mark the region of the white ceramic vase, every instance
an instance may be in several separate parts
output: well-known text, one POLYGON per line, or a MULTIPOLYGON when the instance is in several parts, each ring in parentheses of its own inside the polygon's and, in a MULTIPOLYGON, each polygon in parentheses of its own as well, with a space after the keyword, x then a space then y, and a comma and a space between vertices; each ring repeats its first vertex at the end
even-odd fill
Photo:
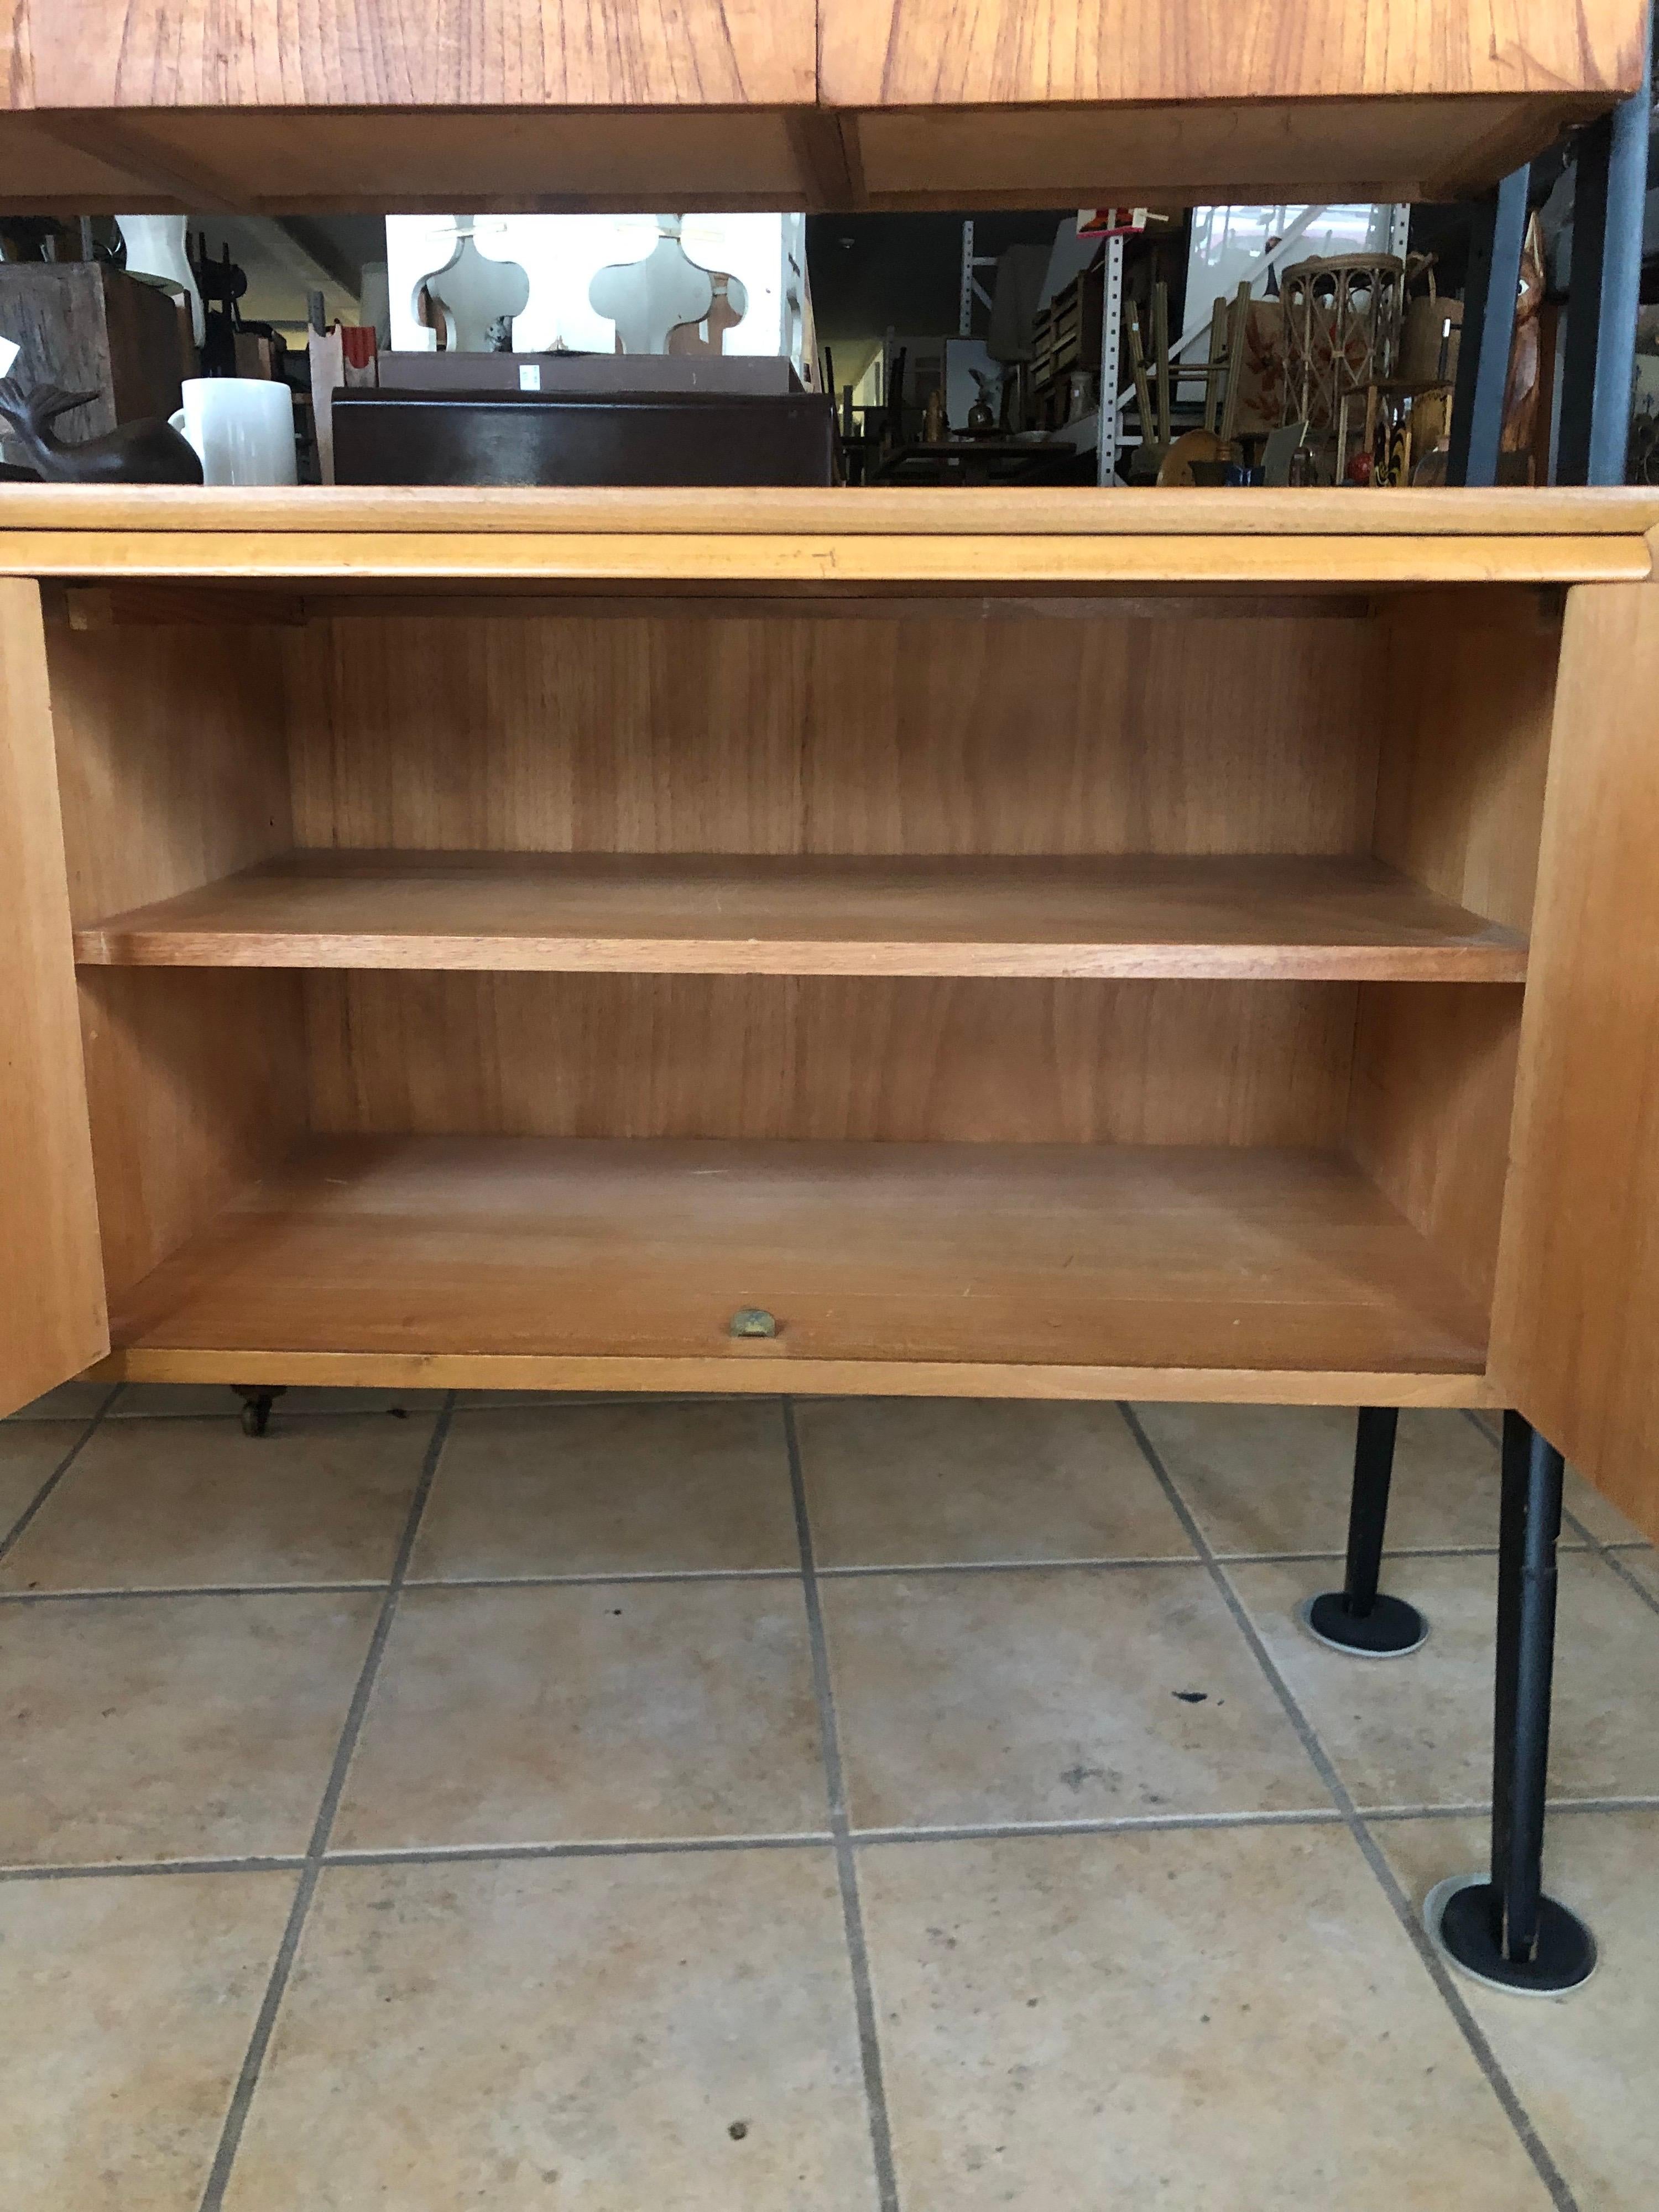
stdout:
POLYGON ((126 268, 132 276, 150 278, 189 299, 195 343, 199 349, 206 334, 204 310, 185 252, 186 217, 183 216, 123 215, 116 217, 126 249, 126 268))

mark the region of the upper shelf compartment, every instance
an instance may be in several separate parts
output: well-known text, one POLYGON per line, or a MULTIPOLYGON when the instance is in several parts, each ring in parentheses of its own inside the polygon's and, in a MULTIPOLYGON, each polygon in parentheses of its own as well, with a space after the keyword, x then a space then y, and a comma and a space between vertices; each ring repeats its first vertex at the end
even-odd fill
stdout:
POLYGON ((1522 981, 1526 942, 1370 860, 1309 857, 1134 857, 1092 860, 302 852, 76 933, 76 957, 84 964, 729 974, 1522 981))
POLYGON ((1498 34, 1488 0, 1274 0, 1231 9, 1209 0, 434 0, 411 12, 384 0, 312 0, 298 32, 275 9, 225 9, 193 0, 13 0, 0 41, 0 193, 16 211, 31 208, 514 209, 1065 206, 1083 201, 1437 198, 1484 186, 1640 83, 1645 0, 1508 0, 1498 34))

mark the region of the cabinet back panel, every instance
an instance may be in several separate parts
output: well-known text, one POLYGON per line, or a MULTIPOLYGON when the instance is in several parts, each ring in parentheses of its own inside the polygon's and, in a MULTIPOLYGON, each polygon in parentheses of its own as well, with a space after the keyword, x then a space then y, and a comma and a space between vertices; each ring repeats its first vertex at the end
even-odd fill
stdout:
POLYGON ((1518 590, 1405 596, 1387 609, 1386 732, 1382 744, 1374 848, 1377 857, 1473 910, 1523 932, 1530 928, 1561 632, 1559 595, 1518 590))
POLYGON ((1355 987, 1341 984, 512 975, 317 971, 305 975, 313 1126, 322 1133, 1237 1145, 1336 1145, 1344 1129, 1355 1016, 1355 987))
POLYGON ((684 616, 358 617, 315 622, 289 634, 295 828, 301 846, 468 849, 998 854, 1364 852, 1371 842, 1383 636, 1373 621, 1316 617, 1068 621, 720 615, 705 611, 684 616))

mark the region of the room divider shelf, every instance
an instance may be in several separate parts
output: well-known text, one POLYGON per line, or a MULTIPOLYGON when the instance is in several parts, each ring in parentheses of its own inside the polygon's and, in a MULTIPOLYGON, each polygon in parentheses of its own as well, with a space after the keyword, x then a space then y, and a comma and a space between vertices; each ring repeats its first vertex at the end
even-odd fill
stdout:
POLYGON ((283 1169, 225 1208, 124 1296, 110 1316, 116 1370, 129 1376, 327 1380, 347 1367, 358 1381, 766 1391, 890 1388, 986 1395, 1162 1395, 1466 1404, 1486 1402, 1484 1314, 1431 1246, 1349 1159, 1332 1151, 1228 1147, 538 1139, 491 1137, 313 1139, 283 1169), (775 1317, 775 1338, 733 1336, 732 1317, 749 1308, 775 1317))
POLYGON ((77 931, 76 959, 86 965, 951 976, 1253 979, 1521 982, 1526 973, 1525 936, 1474 914, 1371 858, 1309 856, 929 857, 301 851, 77 931))

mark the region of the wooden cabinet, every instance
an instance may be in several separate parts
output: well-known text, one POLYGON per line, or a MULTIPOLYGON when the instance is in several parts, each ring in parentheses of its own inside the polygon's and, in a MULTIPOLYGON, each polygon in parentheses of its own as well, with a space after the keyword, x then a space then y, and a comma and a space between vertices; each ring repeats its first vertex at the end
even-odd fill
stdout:
POLYGON ((1446 198, 1486 185, 1642 82, 1645 0, 1510 0, 1500 22, 1477 0, 1286 0, 1242 8, 1209 0, 316 0, 299 13, 263 0, 10 0, 0 41, 0 191, 12 207, 347 208, 961 207, 1135 200, 1446 198))
POLYGON ((1646 494, 70 494, 12 490, 0 534, 10 799, 0 927, 24 1048, 7 1059, 9 1279, 3 1370, 13 1401, 87 1364, 134 1378, 1519 1405, 1648 1527, 1659 1526, 1650 1346, 1659 1295, 1653 713, 1659 621, 1646 494))

